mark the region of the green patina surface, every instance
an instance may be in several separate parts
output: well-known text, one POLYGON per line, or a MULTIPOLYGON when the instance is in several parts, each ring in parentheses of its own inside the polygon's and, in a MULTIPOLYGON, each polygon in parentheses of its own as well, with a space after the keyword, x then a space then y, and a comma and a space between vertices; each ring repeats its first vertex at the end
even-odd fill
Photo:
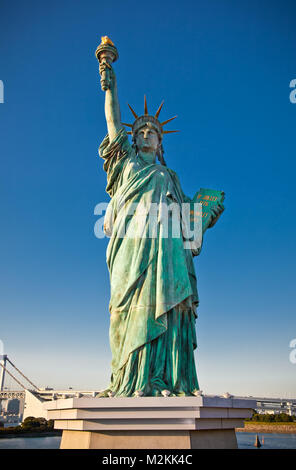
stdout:
POLYGON ((202 203, 202 232, 213 226, 223 211, 224 192, 202 189, 191 199, 183 193, 176 173, 167 167, 163 157, 162 140, 164 134, 163 123, 157 120, 162 104, 154 116, 149 115, 145 98, 144 115, 139 117, 132 111, 136 120, 132 126, 133 145, 131 145, 121 122, 115 73, 110 63, 119 55, 114 45, 101 43, 97 57, 100 63, 101 85, 105 93, 105 110, 108 132, 99 149, 100 156, 104 161, 104 169, 107 174, 107 191, 111 199, 105 218, 105 232, 110 238, 107 250, 107 262, 109 270, 111 287, 110 312, 110 344, 112 353, 111 380, 109 387, 99 396, 131 396, 135 394, 154 396, 168 393, 179 396, 195 394, 199 389, 194 358, 194 350, 197 346, 195 326, 198 297, 193 256, 199 254, 201 247, 185 248, 183 236, 175 237, 171 225, 163 224, 163 218, 157 219, 157 231, 151 237, 149 218, 141 218, 132 208, 139 205, 148 212, 152 204, 169 206, 173 203, 180 207, 184 203, 188 203, 192 217, 191 223, 196 215, 196 202, 202 203), (108 56, 110 47, 114 49, 113 59, 108 56), (157 156, 161 164, 155 163, 157 156))
MULTIPOLYGON (((149 224, 145 223, 141 238, 133 236, 137 231, 138 218, 128 210, 128 205, 141 203, 147 208, 153 203, 163 203, 169 205, 174 201, 180 204, 191 201, 183 192, 176 173, 165 166, 154 163, 150 164, 137 155, 129 143, 125 130, 122 128, 110 144, 108 135, 100 146, 100 156, 105 160, 104 168, 107 173, 107 191, 112 197, 105 220, 105 231, 111 235, 107 251, 107 262, 110 274, 111 289, 110 310, 110 342, 112 354, 112 379, 108 389, 118 396, 130 396, 136 391, 142 391, 144 395, 158 395, 165 389, 176 395, 191 395, 198 387, 193 352, 197 345, 195 329, 196 309, 198 302, 195 272, 191 250, 184 248, 182 237, 173 238, 170 225, 167 237, 163 237, 161 223, 156 237, 149 237, 149 224), (124 226, 126 237, 120 237, 124 226), (124 205, 119 204, 124 199, 124 205)), ((210 217, 206 217, 206 223, 210 224, 210 217)))

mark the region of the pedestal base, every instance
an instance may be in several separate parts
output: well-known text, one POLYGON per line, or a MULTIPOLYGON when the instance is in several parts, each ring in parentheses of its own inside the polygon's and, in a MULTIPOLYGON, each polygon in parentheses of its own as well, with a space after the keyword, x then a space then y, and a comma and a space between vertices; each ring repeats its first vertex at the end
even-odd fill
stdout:
POLYGON ((64 430, 60 447, 62 449, 237 449, 237 442, 234 429, 226 429, 224 430, 186 431, 163 431, 159 432, 155 431, 129 431, 121 432, 117 431, 103 432, 71 431, 64 430))
POLYGON ((130 398, 72 398, 53 401, 46 404, 49 419, 54 419, 54 428, 63 430, 61 448, 66 449, 191 449, 237 448, 235 432, 235 427, 242 427, 245 419, 251 417, 253 409, 256 405, 256 401, 231 397, 227 398, 214 396, 200 396, 198 397, 152 397, 130 398))

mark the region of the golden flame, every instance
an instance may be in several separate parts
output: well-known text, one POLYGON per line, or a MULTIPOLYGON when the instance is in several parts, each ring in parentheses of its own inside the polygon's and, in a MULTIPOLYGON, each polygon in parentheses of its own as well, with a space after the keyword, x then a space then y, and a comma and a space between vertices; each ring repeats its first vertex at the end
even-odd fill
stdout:
POLYGON ((101 36, 101 44, 109 44, 113 46, 114 46, 114 44, 111 39, 107 36, 103 36, 102 38, 101 36))

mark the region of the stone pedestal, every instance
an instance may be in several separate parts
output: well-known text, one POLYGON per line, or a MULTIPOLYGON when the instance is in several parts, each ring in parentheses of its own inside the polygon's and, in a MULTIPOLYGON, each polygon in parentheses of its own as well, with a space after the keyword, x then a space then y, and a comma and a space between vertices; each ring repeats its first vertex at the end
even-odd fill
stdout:
POLYGON ((201 396, 197 397, 148 397, 126 398, 74 398, 55 400, 44 405, 48 411, 48 419, 53 419, 55 423, 55 429, 63 429, 63 434, 60 448, 67 449, 191 449, 238 448, 235 433, 235 427, 243 427, 243 421, 252 415, 252 410, 256 405, 255 401, 251 400, 210 396, 201 396))

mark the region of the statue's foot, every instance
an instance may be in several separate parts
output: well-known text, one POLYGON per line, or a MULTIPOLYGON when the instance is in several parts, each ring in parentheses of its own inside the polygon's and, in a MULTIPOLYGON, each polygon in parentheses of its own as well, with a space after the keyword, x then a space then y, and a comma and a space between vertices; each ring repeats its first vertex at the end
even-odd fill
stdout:
POLYGON ((162 390, 161 393, 164 397, 167 397, 172 394, 171 393, 169 390, 162 390))
POLYGON ((96 398, 105 398, 114 396, 114 393, 109 389, 105 389, 107 390, 101 391, 98 395, 97 393, 96 398))
POLYGON ((144 395, 144 392, 140 390, 136 390, 138 391, 135 391, 134 396, 136 397, 140 397, 144 395))
POLYGON ((193 395, 198 396, 202 396, 203 395, 203 391, 201 390, 195 390, 191 393, 193 393, 193 395))

